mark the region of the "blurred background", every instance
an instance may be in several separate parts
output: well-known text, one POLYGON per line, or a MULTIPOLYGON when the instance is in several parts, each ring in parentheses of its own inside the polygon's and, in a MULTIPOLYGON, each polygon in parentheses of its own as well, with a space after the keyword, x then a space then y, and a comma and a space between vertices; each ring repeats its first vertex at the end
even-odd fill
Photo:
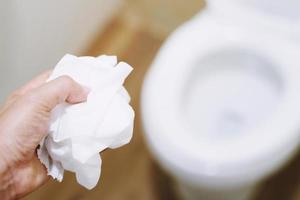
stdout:
MULTIPOLYGON (((125 85, 132 97, 132 104, 136 112, 134 136, 130 144, 115 150, 108 150, 102 153, 103 162, 101 179, 97 187, 90 191, 86 190, 77 183, 73 174, 66 172, 63 182, 59 183, 52 180, 38 190, 25 198, 27 200, 49 199, 68 200, 94 199, 117 200, 123 199, 127 200, 153 200, 180 199, 173 182, 172 178, 159 167, 148 151, 143 138, 140 109, 140 95, 141 87, 145 73, 150 65, 163 42, 174 29, 200 11, 205 7, 205 2, 201 0, 94 0, 87 1, 75 0, 46 1, 30 0, 24 1, 14 0, 6 1, 2 0, 0 7, 1 24, 0 37, 0 98, 2 102, 10 92, 44 70, 53 67, 65 53, 71 53, 77 55, 86 55, 97 56, 102 54, 117 55, 119 60, 125 61, 134 67, 134 71, 127 80, 125 85)), ((300 156, 293 160, 286 167, 264 182, 254 199, 261 200, 300 200, 300 156)))

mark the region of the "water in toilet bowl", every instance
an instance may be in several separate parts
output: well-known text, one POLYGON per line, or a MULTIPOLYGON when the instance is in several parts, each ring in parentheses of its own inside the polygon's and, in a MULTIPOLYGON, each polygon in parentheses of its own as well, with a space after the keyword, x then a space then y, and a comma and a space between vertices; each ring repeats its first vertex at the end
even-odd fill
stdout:
POLYGON ((204 58, 198 58, 186 87, 185 94, 182 99, 184 107, 182 111, 186 114, 187 124, 192 128, 194 135, 190 135, 196 139, 210 141, 216 144, 216 140, 223 141, 236 139, 255 130, 276 111, 280 101, 280 97, 284 87, 277 73, 273 70, 277 68, 271 63, 257 55, 241 50, 232 51, 228 50, 224 50, 208 56, 204 58))

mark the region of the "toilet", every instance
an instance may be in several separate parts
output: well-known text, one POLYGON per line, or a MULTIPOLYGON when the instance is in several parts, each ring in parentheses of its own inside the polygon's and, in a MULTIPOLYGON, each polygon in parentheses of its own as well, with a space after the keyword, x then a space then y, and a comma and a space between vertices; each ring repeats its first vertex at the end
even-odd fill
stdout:
POLYGON ((260 183, 287 163, 297 151, 300 143, 300 49, 299 25, 300 21, 300 2, 295 0, 279 1, 263 0, 212 0, 207 2, 206 8, 192 19, 181 26, 172 34, 161 48, 147 74, 143 85, 141 105, 145 136, 148 146, 154 157, 167 172, 171 174, 182 197, 187 200, 242 200, 251 199, 260 183))

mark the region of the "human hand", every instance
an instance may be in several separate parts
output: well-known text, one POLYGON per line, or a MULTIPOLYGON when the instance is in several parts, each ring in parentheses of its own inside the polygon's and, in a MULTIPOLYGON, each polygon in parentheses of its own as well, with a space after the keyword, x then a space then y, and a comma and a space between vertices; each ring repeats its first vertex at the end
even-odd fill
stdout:
POLYGON ((45 168, 37 157, 36 150, 40 142, 47 134, 51 112, 54 107, 60 103, 67 102, 72 104, 82 102, 86 100, 88 93, 88 89, 84 88, 67 76, 60 77, 47 83, 45 82, 52 71, 48 71, 37 77, 24 86, 13 93, 8 99, 2 108, 0 108, 0 195, 1 199, 18 199, 35 190, 49 179, 45 168))

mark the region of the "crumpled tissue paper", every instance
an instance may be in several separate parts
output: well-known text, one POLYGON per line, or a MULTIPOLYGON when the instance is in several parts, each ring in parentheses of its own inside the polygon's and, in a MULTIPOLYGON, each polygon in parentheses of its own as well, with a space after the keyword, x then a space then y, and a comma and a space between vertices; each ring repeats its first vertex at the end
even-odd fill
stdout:
POLYGON ((95 187, 100 177, 101 169, 101 158, 99 153, 107 148, 116 148, 126 144, 131 140, 133 130, 134 112, 129 103, 130 97, 123 85, 126 78, 132 70, 132 67, 123 62, 117 63, 117 59, 115 56, 85 57, 78 57, 71 55, 65 55, 57 65, 54 70, 48 81, 49 81, 66 74, 82 85, 88 87, 90 91, 86 102, 72 105, 66 103, 59 105, 52 111, 50 124, 49 133, 40 144, 40 147, 37 152, 39 158, 48 170, 48 174, 59 181, 62 181, 64 170, 68 170, 76 173, 77 182, 88 189, 95 187))

